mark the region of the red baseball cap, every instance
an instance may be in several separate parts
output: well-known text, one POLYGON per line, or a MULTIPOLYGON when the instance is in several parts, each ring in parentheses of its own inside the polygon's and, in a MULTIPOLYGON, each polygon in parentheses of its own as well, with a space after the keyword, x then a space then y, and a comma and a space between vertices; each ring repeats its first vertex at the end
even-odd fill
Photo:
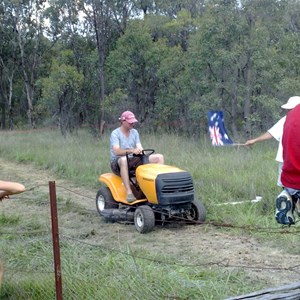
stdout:
POLYGON ((135 123, 139 122, 138 121, 135 116, 131 111, 126 111, 124 112, 123 112, 120 118, 121 121, 126 121, 131 124, 135 123))

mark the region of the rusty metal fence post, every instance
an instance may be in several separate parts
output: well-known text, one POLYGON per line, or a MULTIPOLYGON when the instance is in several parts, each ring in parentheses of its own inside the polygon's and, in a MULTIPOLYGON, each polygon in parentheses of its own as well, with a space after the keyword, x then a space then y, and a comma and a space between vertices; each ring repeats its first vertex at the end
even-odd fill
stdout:
POLYGON ((52 232, 53 245, 54 261, 55 278, 56 294, 56 298, 57 300, 61 300, 63 299, 62 294, 62 279, 61 272, 60 253, 59 238, 58 221, 57 210, 56 193, 56 189, 55 182, 53 181, 49 181, 50 204, 51 210, 52 232))

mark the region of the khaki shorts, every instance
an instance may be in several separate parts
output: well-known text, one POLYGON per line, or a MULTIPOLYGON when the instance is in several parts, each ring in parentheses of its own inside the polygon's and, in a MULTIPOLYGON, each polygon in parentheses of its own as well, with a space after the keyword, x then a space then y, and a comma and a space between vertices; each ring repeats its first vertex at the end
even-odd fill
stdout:
MULTIPOLYGON (((141 157, 130 157, 129 160, 129 170, 135 170, 138 166, 142 164, 142 162, 141 157)), ((119 176, 120 176, 120 170, 119 166, 118 161, 120 158, 121 157, 116 157, 111 163, 111 169, 113 173, 119 176)))

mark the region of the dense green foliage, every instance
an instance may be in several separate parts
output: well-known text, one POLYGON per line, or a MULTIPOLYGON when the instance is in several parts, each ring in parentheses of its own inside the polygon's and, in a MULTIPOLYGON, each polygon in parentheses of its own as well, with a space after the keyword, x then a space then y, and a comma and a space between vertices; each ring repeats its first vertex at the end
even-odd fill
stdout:
POLYGON ((299 27, 300 3, 296 0, 244 0, 240 1, 206 0, 165 1, 155 0, 142 1, 126 0, 119 1, 79 0, 23 1, 19 2, 5 0, 0 3, 1 34, 0 57, 0 103, 2 128, 21 126, 39 127, 47 125, 59 125, 63 135, 84 123, 96 129, 104 122, 113 123, 123 110, 130 109, 136 113, 143 124, 154 131, 166 129, 191 135, 198 136, 206 132, 206 114, 209 109, 219 109, 224 111, 229 131, 235 138, 239 136, 247 137, 265 130, 278 119, 280 106, 291 96, 300 94, 299 77, 299 27))

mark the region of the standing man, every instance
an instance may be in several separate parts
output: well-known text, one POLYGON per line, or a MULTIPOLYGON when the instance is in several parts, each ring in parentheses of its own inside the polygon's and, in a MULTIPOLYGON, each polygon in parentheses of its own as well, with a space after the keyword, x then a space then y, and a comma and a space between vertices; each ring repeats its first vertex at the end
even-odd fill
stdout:
MULTIPOLYGON (((121 122, 121 126, 112 131, 110 138, 110 153, 111 157, 110 161, 112 172, 121 177, 127 194, 127 202, 130 203, 135 201, 136 199, 132 192, 130 184, 128 166, 127 161, 126 154, 129 154, 129 168, 134 169, 141 164, 141 157, 133 157, 133 154, 141 154, 143 148, 140 140, 138 131, 133 127, 138 121, 135 116, 131 111, 124 111, 119 119, 121 122)), ((164 158, 162 154, 151 154, 149 157, 149 163, 157 163, 164 164, 164 158)))
POLYGON ((288 113, 284 126, 282 141, 283 151, 283 163, 281 179, 284 189, 276 199, 276 214, 275 216, 278 223, 283 224, 290 225, 295 223, 293 212, 295 207, 295 203, 300 197, 300 105, 297 105, 293 110, 288 113))
MULTIPOLYGON (((286 116, 284 116, 266 132, 258 137, 250 140, 246 141, 245 145, 247 146, 251 146, 258 142, 260 142, 274 138, 279 142, 276 156, 276 160, 278 163, 278 176, 277 185, 281 187, 282 187, 281 178, 281 171, 283 162, 282 149, 282 141, 281 141, 283 133, 283 129, 286 118, 286 116)), ((294 96, 289 98, 287 103, 281 106, 284 109, 291 110, 295 108, 299 103, 300 105, 300 97, 298 96, 294 96)))

